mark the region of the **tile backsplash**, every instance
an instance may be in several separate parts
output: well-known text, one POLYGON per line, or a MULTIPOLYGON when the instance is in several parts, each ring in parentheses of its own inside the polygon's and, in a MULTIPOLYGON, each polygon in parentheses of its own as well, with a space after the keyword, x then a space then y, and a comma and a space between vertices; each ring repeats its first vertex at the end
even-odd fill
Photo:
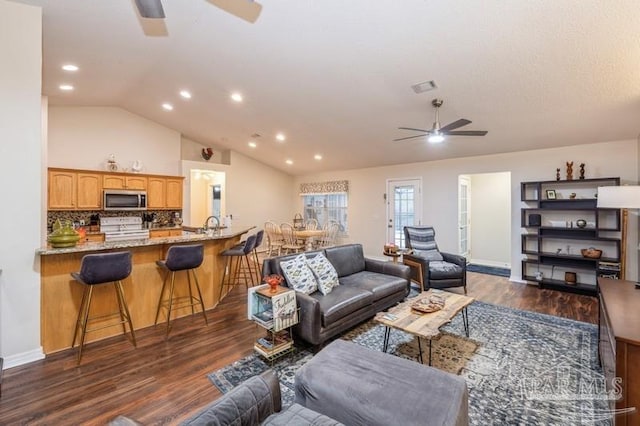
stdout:
POLYGON ((48 232, 51 232, 53 224, 57 219, 64 220, 69 220, 73 222, 79 222, 84 221, 85 225, 89 225, 91 216, 96 214, 100 217, 131 216, 136 216, 141 217, 143 213, 150 214, 155 214, 158 222, 161 225, 174 225, 173 220, 175 217, 175 213, 179 213, 179 216, 182 217, 182 210, 148 210, 144 211, 98 211, 47 211, 47 224, 48 232))

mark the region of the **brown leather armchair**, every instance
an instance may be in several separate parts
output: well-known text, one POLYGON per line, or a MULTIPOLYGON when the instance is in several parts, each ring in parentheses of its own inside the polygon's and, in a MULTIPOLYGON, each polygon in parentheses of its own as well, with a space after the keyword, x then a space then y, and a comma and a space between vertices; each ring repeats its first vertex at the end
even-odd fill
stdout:
POLYGON ((467 293, 466 284, 466 257, 439 251, 435 238, 435 231, 433 227, 425 226, 404 226, 406 248, 412 251, 403 255, 403 263, 411 267, 412 280, 420 283, 424 290, 432 288, 445 288, 463 286, 465 295, 467 293))

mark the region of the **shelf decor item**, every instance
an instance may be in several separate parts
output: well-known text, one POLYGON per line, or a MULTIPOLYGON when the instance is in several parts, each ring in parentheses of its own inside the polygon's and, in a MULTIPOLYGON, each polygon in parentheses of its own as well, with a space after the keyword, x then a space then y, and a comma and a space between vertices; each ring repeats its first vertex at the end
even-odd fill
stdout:
POLYGON ((556 181, 560 181, 561 177, 560 178, 560 173, 561 169, 559 168, 557 168, 556 171, 556 181))
POLYGON ((80 239, 80 235, 74 229, 71 221, 67 221, 61 222, 59 218, 53 225, 53 232, 46 238, 53 248, 63 248, 74 247, 80 239))
POLYGON ((567 171, 566 174, 566 179, 569 180, 573 180, 573 162, 566 162, 567 171))
POLYGON ((576 222, 576 226, 579 228, 585 228, 587 224, 586 220, 582 219, 578 219, 576 222))
POLYGON ((205 159, 206 161, 210 160, 214 153, 212 149, 213 148, 203 148, 201 154, 204 160, 205 159))
POLYGON ((277 291, 277 287, 284 281, 284 279, 281 275, 277 274, 272 274, 264 277, 264 282, 265 282, 269 285, 271 293, 275 293, 277 291))
POLYGON ((565 280, 566 284, 573 285, 575 285, 577 282, 577 275, 575 272, 571 272, 567 271, 569 272, 565 272, 565 280))
POLYGON ((588 258, 595 259, 599 259, 602 255, 602 250, 597 249, 593 247, 590 247, 585 249, 581 249, 581 253, 583 257, 588 258))
POLYGON ((580 171, 579 179, 581 180, 585 179, 585 163, 582 163, 579 165, 580 171))
POLYGON ((546 192, 546 196, 548 200, 556 200, 556 191, 552 189, 547 189, 546 192))

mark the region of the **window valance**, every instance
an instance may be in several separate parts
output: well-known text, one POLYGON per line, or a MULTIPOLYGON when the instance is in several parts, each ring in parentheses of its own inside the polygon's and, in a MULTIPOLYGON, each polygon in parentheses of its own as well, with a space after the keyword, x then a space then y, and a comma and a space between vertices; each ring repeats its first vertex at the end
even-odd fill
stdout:
POLYGON ((309 183, 300 183, 300 194, 303 195, 319 194, 340 193, 348 193, 348 180, 340 180, 338 181, 317 182, 309 183))

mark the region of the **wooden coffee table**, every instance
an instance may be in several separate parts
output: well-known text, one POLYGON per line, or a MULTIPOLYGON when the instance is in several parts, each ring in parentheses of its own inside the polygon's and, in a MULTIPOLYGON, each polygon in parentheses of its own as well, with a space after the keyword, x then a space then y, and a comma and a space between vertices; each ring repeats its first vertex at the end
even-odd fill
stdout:
POLYGON ((419 360, 423 364, 421 338, 429 339, 429 365, 431 365, 431 341, 440 334, 440 327, 448 323, 461 311, 465 333, 469 338, 469 324, 467 310, 467 306, 476 299, 465 295, 432 289, 424 292, 419 295, 391 308, 386 312, 379 312, 374 319, 385 326, 383 352, 387 351, 391 329, 393 328, 407 332, 416 336, 418 340, 419 360), (427 298, 433 294, 438 295, 445 299, 445 305, 441 310, 431 313, 422 313, 412 310, 411 305, 420 299, 427 298), (394 319, 388 315, 395 316, 394 319))

